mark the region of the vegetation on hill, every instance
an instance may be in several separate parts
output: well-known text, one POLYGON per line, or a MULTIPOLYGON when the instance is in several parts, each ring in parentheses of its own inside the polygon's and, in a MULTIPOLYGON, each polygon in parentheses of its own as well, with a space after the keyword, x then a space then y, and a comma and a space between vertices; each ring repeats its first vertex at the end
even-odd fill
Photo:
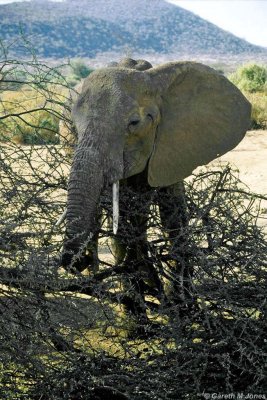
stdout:
MULTIPOLYGON (((121 52, 152 52, 165 54, 174 53, 181 55, 203 54, 218 55, 226 55, 255 54, 260 53, 267 54, 267 50, 249 43, 223 30, 188 11, 161 0, 99 0, 76 0, 60 2, 43 1, 15 3, 0 6, 0 36, 6 44, 14 41, 20 33, 29 38, 39 56, 53 58, 76 57, 95 57, 97 53, 114 51, 121 52)), ((18 41, 13 49, 15 55, 23 55, 24 48, 18 41)))

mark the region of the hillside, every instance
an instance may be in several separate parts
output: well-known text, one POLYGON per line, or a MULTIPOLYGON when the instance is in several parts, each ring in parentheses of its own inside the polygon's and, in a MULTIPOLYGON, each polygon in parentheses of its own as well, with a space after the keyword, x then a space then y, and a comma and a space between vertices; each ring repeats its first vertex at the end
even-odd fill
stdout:
POLYGON ((175 53, 181 55, 231 55, 260 54, 267 55, 267 49, 255 46, 223 30, 188 11, 161 0, 66 0, 62 2, 54 2, 46 0, 34 0, 27 2, 6 4, 0 6, 0 37, 6 45, 15 41, 16 45, 12 47, 14 56, 24 55, 25 49, 16 38, 21 33, 30 40, 34 47, 38 56, 49 58, 82 57, 95 57, 98 53, 109 52, 130 52, 168 54, 175 53))

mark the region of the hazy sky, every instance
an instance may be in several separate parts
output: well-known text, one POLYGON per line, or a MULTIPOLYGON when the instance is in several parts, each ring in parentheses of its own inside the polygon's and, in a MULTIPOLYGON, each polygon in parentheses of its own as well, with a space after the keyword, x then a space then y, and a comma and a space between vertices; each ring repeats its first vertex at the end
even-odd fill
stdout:
POLYGON ((230 32, 252 43, 267 47, 267 0, 168 0, 169 2, 178 5, 191 11, 205 19, 230 32))
MULTIPOLYGON (((172 3, 178 5, 191 11, 205 19, 210 21, 222 28, 233 33, 238 36, 252 43, 267 47, 267 0, 166 0, 172 3)), ((13 0, 0 0, 0 4, 13 2, 13 0)))

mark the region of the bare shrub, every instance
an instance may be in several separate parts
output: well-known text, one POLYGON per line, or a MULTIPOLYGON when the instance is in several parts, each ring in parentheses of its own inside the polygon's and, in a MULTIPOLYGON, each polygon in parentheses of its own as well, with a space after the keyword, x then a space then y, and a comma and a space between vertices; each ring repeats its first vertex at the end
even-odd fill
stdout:
MULTIPOLYGON (((10 139, 1 143, 0 214, 0 258, 0 298, 1 374, 0 399, 196 399, 207 393, 230 393, 239 392, 260 394, 265 392, 264 352, 266 325, 266 238, 258 225, 260 197, 250 193, 228 166, 200 173, 186 184, 186 227, 170 240, 167 232, 163 232, 159 216, 156 190, 139 194, 125 191, 122 205, 138 194, 138 213, 149 201, 148 242, 147 259, 142 261, 145 266, 153 267, 162 285, 183 289, 183 296, 166 298, 149 280, 141 268, 129 269, 125 260, 115 265, 110 244, 111 230, 106 220, 111 213, 111 189, 102 195, 103 218, 99 233, 99 271, 73 275, 60 268, 60 253, 65 227, 55 227, 55 223, 64 209, 70 160, 66 156, 60 144, 19 145, 10 139), (147 317, 146 321, 124 311, 130 297, 142 302, 147 317), (181 285, 180 275, 177 267, 183 265, 189 272, 181 285), (144 296, 141 300, 137 288, 142 286, 144 296)), ((55 101, 48 83, 43 87, 38 74, 45 67, 31 64, 32 81, 22 84, 42 88, 46 111, 61 118, 66 116, 62 109, 46 107, 55 101)), ((141 239, 132 234, 124 235, 120 238, 129 246, 133 246, 141 239)), ((34 111, 25 109, 16 116, 6 113, 0 118, 4 125, 9 118, 18 118, 34 111)), ((17 62, 4 60, 9 69, 17 62)), ((56 82, 57 93, 61 93, 61 83, 56 82)), ((55 71, 50 69, 49 80, 55 71)))

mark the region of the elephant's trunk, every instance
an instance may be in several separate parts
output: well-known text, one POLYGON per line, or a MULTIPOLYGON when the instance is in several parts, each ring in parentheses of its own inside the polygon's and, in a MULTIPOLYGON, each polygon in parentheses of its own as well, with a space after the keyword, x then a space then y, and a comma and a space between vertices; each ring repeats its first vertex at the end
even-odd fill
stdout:
POLYGON ((88 260, 85 254, 85 250, 88 244, 97 230, 98 218, 98 207, 100 200, 100 195, 104 185, 110 184, 116 182, 114 185, 114 231, 116 231, 118 223, 118 185, 117 181, 123 177, 123 147, 118 145, 119 141, 114 139, 111 127, 96 120, 91 120, 89 124, 81 136, 73 159, 68 186, 68 192, 66 216, 66 235, 63 248, 62 262, 62 266, 68 268, 81 270, 85 268, 88 260))
POLYGON ((63 267, 72 267, 83 259, 85 248, 95 232, 97 223, 97 210, 101 191, 104 184, 104 174, 103 165, 101 165, 101 159, 97 153, 97 150, 90 146, 80 143, 75 153, 70 175, 68 186, 68 193, 66 219, 66 234, 63 251, 62 261, 63 267))

